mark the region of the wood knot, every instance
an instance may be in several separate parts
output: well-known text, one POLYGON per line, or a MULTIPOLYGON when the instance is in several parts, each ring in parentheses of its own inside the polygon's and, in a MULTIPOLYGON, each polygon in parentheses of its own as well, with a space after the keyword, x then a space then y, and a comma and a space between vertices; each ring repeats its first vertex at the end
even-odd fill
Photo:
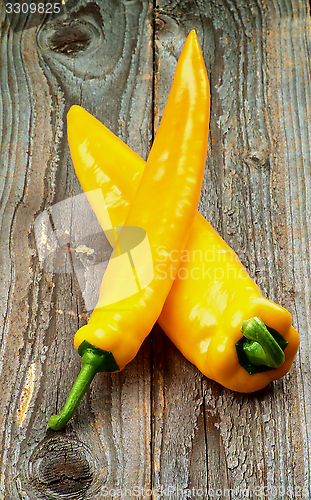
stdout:
POLYGON ((62 24, 61 28, 57 30, 51 35, 50 40, 50 49, 58 53, 69 55, 75 55, 75 53, 85 50, 89 46, 91 42, 92 38, 91 34, 86 25, 77 20, 73 20, 62 24))
POLYGON ((102 22, 99 9, 95 4, 92 3, 83 8, 80 8, 78 12, 73 12, 65 17, 61 17, 56 20, 54 19, 44 25, 43 29, 39 32, 38 39, 38 44, 44 54, 49 52, 54 53, 54 56, 60 57, 62 61, 69 60, 80 55, 83 56, 85 52, 92 51, 100 46, 103 39, 102 22))
POLYGON ((157 40, 161 39, 163 41, 170 44, 170 52, 173 53, 177 50, 175 57, 178 57, 180 52, 180 46, 183 46, 185 40, 187 35, 187 32, 183 24, 179 24, 175 19, 165 14, 161 8, 156 8, 154 12, 154 21, 155 35, 157 40))
POLYGON ((244 160, 248 167, 254 169, 264 169, 269 170, 270 166, 270 152, 269 150, 265 150, 257 151, 253 150, 248 152, 244 155, 244 160))
POLYGON ((69 56, 74 56, 82 51, 86 50, 91 43, 94 35, 92 26, 91 28, 88 23, 77 20, 69 20, 69 21, 51 26, 50 35, 48 38, 48 42, 49 48, 55 52, 69 56))
POLYGON ((30 462, 30 475, 31 483, 36 486, 37 491, 47 499, 58 498, 69 499, 81 498, 81 495, 89 488, 92 483, 94 474, 94 460, 90 451, 80 442, 76 440, 72 440, 60 435, 59 435, 40 444, 32 456, 30 462))
POLYGON ((155 16, 155 32, 157 33, 165 29, 166 24, 165 20, 157 16, 155 16))

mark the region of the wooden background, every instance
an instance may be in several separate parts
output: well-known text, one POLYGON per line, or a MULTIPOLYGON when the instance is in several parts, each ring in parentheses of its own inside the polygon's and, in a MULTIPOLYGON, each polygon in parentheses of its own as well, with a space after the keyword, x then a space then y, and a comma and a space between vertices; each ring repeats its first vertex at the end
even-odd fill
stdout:
POLYGON ((310 499, 311 394, 310 375, 310 274, 311 208, 310 135, 311 97, 310 80, 311 36, 310 9, 307 0, 159 0, 155 6, 151 0, 64 0, 60 14, 52 16, 39 14, 6 16, 3 1, 0 8, 1 34, 0 70, 1 136, 0 184, 1 188, 1 317, 0 386, 1 500, 155 498, 222 498, 310 499), (188 31, 196 28, 211 82, 211 119, 207 166, 199 209, 237 253, 265 296, 289 308, 301 337, 301 348, 289 375, 253 395, 236 394, 207 379, 178 352, 157 325, 134 360, 119 374, 98 374, 73 419, 62 432, 52 432, 47 425, 48 417, 62 407, 80 367, 80 359, 73 346, 74 333, 86 320, 86 310, 75 274, 53 274, 40 267, 34 235, 34 220, 44 209, 82 192, 69 155, 66 133, 66 113, 72 104, 81 104, 146 159, 170 86, 175 66, 188 31))

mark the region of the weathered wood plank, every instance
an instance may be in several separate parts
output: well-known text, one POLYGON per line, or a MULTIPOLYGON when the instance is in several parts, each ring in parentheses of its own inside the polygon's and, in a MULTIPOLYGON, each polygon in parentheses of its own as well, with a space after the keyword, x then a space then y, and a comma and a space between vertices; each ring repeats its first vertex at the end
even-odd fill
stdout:
MULTIPOLYGON (((159 74, 157 78, 159 88, 158 105, 160 117, 166 99, 169 80, 185 34, 192 28, 197 29, 211 81, 212 105, 210 138, 207 167, 200 205, 200 210, 235 250, 266 297, 283 305, 292 312, 294 324, 303 335, 303 362, 299 356, 289 375, 257 394, 244 396, 228 391, 203 378, 203 410, 205 414, 205 429, 200 429, 200 436, 190 440, 186 455, 181 459, 179 446, 172 447, 170 434, 162 445, 162 455, 169 453, 171 464, 188 462, 190 471, 195 443, 205 441, 208 479, 199 483, 222 498, 240 498, 248 490, 250 497, 269 492, 268 498, 296 498, 310 495, 308 423, 306 416, 310 399, 308 342, 309 308, 309 226, 307 189, 310 181, 308 103, 310 92, 309 64, 310 34, 310 15, 307 3, 295 1, 261 2, 249 0, 245 1, 181 2, 159 2, 158 23, 162 28, 158 35, 159 74)), ((176 467, 169 480, 180 489, 171 498, 180 498, 182 489, 185 495, 190 483, 187 474, 176 467)), ((186 383, 179 390, 172 403, 167 400, 165 406, 165 421, 175 420, 175 401, 186 399, 188 391, 186 383)), ((171 353, 171 363, 182 363, 179 353, 171 353)), ((171 382, 163 375, 161 383, 165 389, 171 382)), ((183 425, 179 423, 180 440, 184 434, 183 425)), ((162 421, 156 408, 157 421, 162 421)), ((161 468, 155 475, 162 475, 161 468)), ((157 387, 156 392, 165 391, 157 387)))
POLYGON ((53 434, 47 427, 48 416, 62 407, 80 367, 80 360, 73 346, 74 333, 87 319, 77 279, 71 274, 53 274, 41 269, 36 254, 33 226, 35 216, 45 208, 81 192, 70 158, 66 135, 66 113, 72 104, 79 102, 145 157, 150 147, 151 135, 152 71, 152 13, 149 1, 125 2, 102 2, 71 2, 71 8, 66 4, 68 12, 53 19, 41 17, 22 19, 16 15, 9 27, 7 20, 2 27, 1 83, 3 108, 3 143, 8 150, 3 160, 2 175, 4 186, 2 227, 3 295, 2 380, 1 406, 4 417, 1 422, 2 450, 2 475, 1 490, 5 498, 57 498, 64 494, 71 498, 79 498, 87 491, 88 498, 93 498, 106 484, 111 488, 146 486, 150 480, 150 342, 146 342, 136 360, 120 376, 100 375, 81 405, 71 425, 63 433, 53 434), (29 367, 34 371, 33 391, 24 421, 20 410, 20 424, 17 417, 29 367))
POLYGON ((8 20, 1 5, 0 91, 1 113, 1 214, 1 366, 0 370, 1 494, 3 499, 114 498, 131 497, 140 490, 140 498, 157 498, 157 490, 161 498, 208 498, 208 494, 224 499, 257 498, 297 499, 310 497, 310 240, 310 80, 310 10, 305 0, 187 0, 159 0, 155 12, 149 0, 122 0, 67 1, 55 17, 15 15, 8 20), (65 117, 71 104, 81 104, 145 158, 165 105, 177 59, 189 29, 197 29, 211 83, 212 105, 208 161, 199 209, 237 253, 266 296, 289 309, 302 339, 300 353, 290 373, 261 392, 248 396, 234 393, 203 377, 177 350, 157 325, 134 361, 118 375, 99 374, 69 425, 59 434, 47 429, 48 416, 61 409, 81 365, 72 341, 75 331, 86 321, 87 313, 75 274, 53 274, 39 265, 33 225, 36 216, 47 208, 82 192, 73 170, 66 138, 65 117))

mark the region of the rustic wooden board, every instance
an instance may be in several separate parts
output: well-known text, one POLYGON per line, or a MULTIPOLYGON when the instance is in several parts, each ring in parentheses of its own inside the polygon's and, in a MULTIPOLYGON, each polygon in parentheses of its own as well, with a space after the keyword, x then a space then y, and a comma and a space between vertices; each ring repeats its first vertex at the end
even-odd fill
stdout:
POLYGON ((304 0, 159 0, 156 6, 149 0, 64 0, 60 14, 5 15, 5 5, 0 6, 1 34, 0 70, 1 136, 0 186, 1 190, 1 330, 0 371, 1 499, 148 498, 244 498, 295 499, 311 498, 310 461, 310 313, 310 163, 310 75, 311 29, 309 4, 304 0), (70 157, 66 135, 66 113, 72 104, 81 104, 146 159, 166 101, 176 63, 188 31, 196 28, 210 78, 212 107, 207 165, 199 208, 239 256, 265 296, 291 310, 294 325, 301 334, 301 349, 289 374, 258 393, 247 395, 236 394, 205 378, 194 366, 187 362, 156 324, 136 358, 120 374, 98 374, 77 412, 64 431, 56 433, 47 428, 48 416, 60 410, 80 368, 80 359, 73 346, 73 334, 88 318, 78 280, 74 273, 52 273, 39 265, 33 222, 47 208, 81 193, 70 157))

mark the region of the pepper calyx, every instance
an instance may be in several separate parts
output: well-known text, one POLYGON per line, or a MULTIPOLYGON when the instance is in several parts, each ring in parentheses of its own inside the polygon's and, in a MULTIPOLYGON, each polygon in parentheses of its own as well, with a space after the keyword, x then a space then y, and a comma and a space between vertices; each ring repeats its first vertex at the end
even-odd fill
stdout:
POLYGON ((241 330, 244 336, 236 343, 236 347, 239 363, 250 375, 278 368, 284 363, 285 359, 284 351, 288 343, 279 332, 269 327, 257 316, 243 322, 241 330))
POLYGON ((108 351, 103 350, 84 340, 78 348, 78 352, 82 359, 82 364, 89 362, 96 363, 98 366, 97 372, 112 372, 119 371, 120 369, 115 360, 112 353, 108 351))

